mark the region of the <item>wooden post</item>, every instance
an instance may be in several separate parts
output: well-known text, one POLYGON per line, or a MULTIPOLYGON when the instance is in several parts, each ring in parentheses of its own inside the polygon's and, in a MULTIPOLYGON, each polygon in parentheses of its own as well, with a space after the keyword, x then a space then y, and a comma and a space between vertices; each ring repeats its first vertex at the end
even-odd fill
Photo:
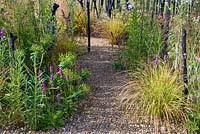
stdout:
POLYGON ((90 36, 91 31, 90 30, 90 0, 87 0, 86 4, 87 2, 87 17, 88 19, 87 23, 87 27, 88 41, 88 51, 89 53, 91 48, 89 47, 91 47, 90 36))
POLYGON ((117 0, 117 10, 118 8, 121 13, 121 9, 120 0, 117 0))
MULTIPOLYGON (((163 33, 163 40, 162 53, 163 59, 165 55, 167 55, 168 42, 169 34, 169 29, 170 15, 171 14, 170 11, 170 0, 167 0, 166 11, 164 19, 163 31, 162 35, 163 33)), ((164 11, 164 4, 162 8, 163 10, 161 11, 164 11)))
POLYGON ((112 1, 110 0, 108 0, 108 14, 109 18, 111 18, 112 12, 112 1))
POLYGON ((125 2, 126 10, 128 10, 128 4, 129 0, 125 0, 126 4, 125 2))
POLYGON ((12 34, 14 33, 10 33, 10 44, 11 48, 12 60, 14 64, 14 55, 15 47, 15 43, 14 43, 17 38, 18 37, 12 34))
POLYGON ((97 7, 96 0, 92 0, 94 5, 94 9, 96 13, 97 17, 98 19, 99 17, 98 11, 97 7))
POLYGON ((183 91, 186 96, 188 93, 188 85, 187 70, 187 59, 186 44, 186 30, 187 29, 183 28, 182 33, 182 48, 183 62, 183 76, 184 86, 184 90, 183 91))
POLYGON ((84 5, 83 0, 78 0, 78 1, 82 8, 84 8, 84 5))
POLYGON ((52 33, 54 36, 56 28, 55 27, 55 18, 54 17, 58 8, 59 8, 59 5, 55 3, 53 3, 52 14, 53 20, 52 18, 53 23, 52 21, 53 24, 52 29, 52 33))

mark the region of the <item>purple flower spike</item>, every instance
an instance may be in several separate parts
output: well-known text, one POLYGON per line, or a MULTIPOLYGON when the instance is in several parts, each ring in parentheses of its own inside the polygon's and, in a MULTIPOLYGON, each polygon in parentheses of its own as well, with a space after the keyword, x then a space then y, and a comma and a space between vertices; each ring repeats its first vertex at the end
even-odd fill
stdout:
POLYGON ((61 99, 61 94, 59 92, 56 96, 57 101, 60 101, 61 99))
POLYGON ((159 60, 159 56, 157 54, 154 62, 154 63, 155 68, 158 64, 159 60))
POLYGON ((68 75, 66 75, 66 80, 69 81, 70 80, 70 76, 68 75))
POLYGON ((39 80, 40 81, 42 81, 42 77, 40 75, 39 80))
POLYGON ((164 58, 164 62, 166 62, 168 57, 167 56, 165 53, 164 58))
POLYGON ((56 68, 56 73, 60 72, 59 71, 59 68, 57 66, 56 68))
POLYGON ((41 74, 43 73, 41 69, 39 69, 39 75, 43 75, 41 74))
POLYGON ((39 81, 43 80, 42 79, 42 73, 43 73, 41 69, 39 69, 39 81))
POLYGON ((113 37, 114 36, 112 31, 111 33, 110 31, 110 36, 113 37))
POLYGON ((58 73, 61 77, 63 73, 62 71, 62 68, 60 68, 58 73))
POLYGON ((50 66, 50 71, 52 74, 53 70, 53 66, 50 66))
POLYGON ((150 62, 150 57, 148 57, 147 62, 150 66, 151 60, 150 62))
POLYGON ((54 74, 51 74, 50 79, 52 82, 54 79, 54 74))
POLYGON ((200 81, 200 76, 198 76, 197 79, 197 81, 200 81))
POLYGON ((121 42, 121 39, 119 35, 116 37, 116 40, 119 42, 121 42))
POLYGON ((42 86, 42 93, 45 93, 47 88, 47 87, 46 83, 43 83, 42 86))
POLYGON ((191 96, 190 99, 191 102, 194 102, 195 100, 195 96, 191 96))
POLYGON ((128 39, 128 32, 125 32, 123 35, 123 39, 126 40, 128 39))
POLYGON ((5 30, 3 27, 1 30, 0 28, 0 37, 4 37, 6 35, 5 30))

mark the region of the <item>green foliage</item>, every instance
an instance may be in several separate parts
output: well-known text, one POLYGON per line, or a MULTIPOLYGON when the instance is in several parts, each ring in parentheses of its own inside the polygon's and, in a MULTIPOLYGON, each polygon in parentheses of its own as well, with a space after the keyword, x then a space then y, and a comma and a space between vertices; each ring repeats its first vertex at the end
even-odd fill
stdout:
POLYGON ((77 42, 73 39, 65 36, 60 35, 62 36, 58 36, 58 38, 54 47, 47 53, 47 58, 48 60, 45 64, 49 66, 50 65, 56 66, 59 62, 59 59, 60 55, 63 55, 69 52, 76 53, 74 54, 79 53, 78 48, 77 42))
POLYGON ((23 93, 22 89, 25 85, 27 81, 26 80, 26 75, 23 70, 23 59, 24 61, 23 52, 21 51, 16 51, 15 54, 15 62, 10 61, 10 68, 5 68, 0 71, 4 71, 6 72, 1 72, 1 80, 2 84, 0 87, 0 118, 1 122, 0 125, 4 126, 7 125, 22 125, 23 123, 24 118, 23 115, 23 111, 22 107, 24 102, 23 101, 23 93))
POLYGON ((156 23, 151 26, 149 22, 150 18, 149 16, 144 16, 141 14, 139 12, 136 8, 132 13, 128 26, 127 25, 126 30, 128 33, 129 37, 125 44, 126 46, 125 50, 123 51, 119 57, 119 60, 121 60, 122 65, 125 65, 125 68, 134 68, 138 67, 139 63, 144 62, 142 63, 146 63, 147 57, 150 56, 157 54, 160 52, 161 44, 162 40, 161 39, 161 34, 159 30, 158 24, 156 23))
POLYGON ((89 69, 82 69, 81 74, 80 75, 82 80, 84 80, 88 79, 91 75, 91 73, 89 69))
POLYGON ((30 55, 33 51, 32 48, 36 46, 40 47, 38 54, 41 54, 40 51, 42 49, 45 51, 51 47, 54 39, 55 39, 54 35, 52 33, 52 28, 54 24, 55 26, 54 22, 51 22, 52 18, 51 13, 51 4, 49 0, 40 1, 24 0, 15 0, 13 1, 4 1, 5 6, 2 8, 10 13, 9 14, 6 18, 6 23, 4 23, 4 26, 8 32, 9 33, 11 32, 17 35, 18 39, 16 42, 16 47, 24 50, 25 58, 25 62, 26 62, 28 66, 30 63, 30 58, 29 60, 30 55))
POLYGON ((182 93, 183 88, 183 84, 179 78, 179 72, 173 71, 166 65, 160 65, 156 67, 149 66, 144 70, 138 70, 138 72, 134 74, 134 80, 122 91, 121 96, 121 101, 122 105, 126 111, 133 114, 133 118, 152 121, 158 120, 164 123, 185 124, 188 119, 187 111, 192 111, 192 107, 193 105, 186 100, 182 93))
POLYGON ((64 69, 69 68, 67 69, 72 68, 73 68, 76 63, 76 56, 70 52, 71 53, 65 53, 67 54, 60 55, 59 60, 60 62, 59 67, 63 68, 64 69))
MULTIPOLYGON (((74 30, 74 23, 67 31, 71 33, 64 33, 67 36, 60 36, 52 33, 54 25, 56 29, 56 22, 51 15, 51 1, 47 0, 32 1, 26 0, 15 0, 13 1, 3 1, 0 10, 0 14, 8 11, 9 13, 4 16, 0 16, 0 30, 5 29, 6 33, 0 37, 0 117, 0 127, 4 127, 9 125, 24 126, 32 130, 45 130, 62 126, 67 118, 73 115, 77 107, 77 101, 89 91, 88 86, 82 83, 80 73, 76 69, 75 71, 76 57, 73 53, 77 51, 77 43, 72 37, 74 30), (15 52, 11 51, 9 36, 7 34, 11 32, 18 37, 15 43, 15 52), (49 65, 60 66, 59 70, 47 71, 49 65), (11 56, 14 52, 14 57, 11 56)), ((63 35, 63 33, 58 34, 63 35)))
MULTIPOLYGON (((49 72, 44 72, 40 68, 39 75, 38 72, 39 68, 35 61, 33 56, 34 67, 35 73, 29 75, 29 79, 28 86, 26 94, 26 103, 25 120, 29 127, 34 130, 40 129, 45 130, 52 128, 57 128, 64 124, 64 120, 70 116, 75 112, 77 106, 76 105, 77 100, 88 92, 86 85, 80 83, 80 77, 75 71, 68 68, 62 69, 62 67, 55 71, 52 66, 49 72)), ((63 60, 66 60, 65 57, 63 57, 63 60)), ((76 61, 75 57, 72 58, 76 61)), ((69 55, 72 56, 72 54, 69 55)))

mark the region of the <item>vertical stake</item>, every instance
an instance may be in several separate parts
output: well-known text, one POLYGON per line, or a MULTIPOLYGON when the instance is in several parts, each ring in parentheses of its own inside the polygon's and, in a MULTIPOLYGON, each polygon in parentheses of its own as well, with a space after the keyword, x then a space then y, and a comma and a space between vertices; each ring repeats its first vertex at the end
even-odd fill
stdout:
POLYGON ((88 42, 88 52, 90 52, 91 43, 90 40, 90 32, 91 34, 90 27, 90 0, 87 0, 87 15, 88 20, 87 23, 88 21, 87 26, 88 42))
POLYGON ((188 93, 188 85, 187 70, 187 59, 186 44, 186 30, 187 29, 183 28, 182 33, 182 48, 183 62, 183 76, 184 86, 184 90, 183 91, 186 96, 188 93))
POLYGON ((15 44, 15 40, 17 39, 17 35, 16 37, 13 33, 10 33, 10 41, 11 51, 13 66, 14 64, 14 58, 15 44))
POLYGON ((53 3, 52 12, 52 18, 53 16, 52 21, 52 25, 53 23, 52 28, 52 34, 55 35, 56 27, 55 29, 55 24, 56 22, 54 17, 55 17, 56 12, 59 7, 59 5, 55 3, 53 3))

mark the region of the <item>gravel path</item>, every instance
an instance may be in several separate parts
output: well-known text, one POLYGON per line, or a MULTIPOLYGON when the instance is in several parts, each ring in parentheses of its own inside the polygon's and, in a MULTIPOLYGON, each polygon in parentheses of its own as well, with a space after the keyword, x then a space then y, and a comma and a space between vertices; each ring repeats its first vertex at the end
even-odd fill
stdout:
POLYGON ((89 86, 90 84, 92 90, 86 98, 86 99, 81 102, 81 105, 77 115, 70 119, 66 125, 61 132, 70 133, 79 133, 83 134, 92 133, 96 134, 111 133, 115 134, 138 133, 148 133, 147 127, 143 127, 142 125, 137 125, 130 122, 123 116, 123 111, 120 110, 117 98, 119 94, 121 89, 119 87, 125 84, 128 81, 124 78, 125 74, 117 73, 113 68, 113 63, 116 58, 117 48, 112 48, 105 39, 98 39, 92 38, 92 45, 91 52, 78 58, 78 65, 84 68, 88 68, 91 70, 92 74, 91 78, 88 81, 89 86))

